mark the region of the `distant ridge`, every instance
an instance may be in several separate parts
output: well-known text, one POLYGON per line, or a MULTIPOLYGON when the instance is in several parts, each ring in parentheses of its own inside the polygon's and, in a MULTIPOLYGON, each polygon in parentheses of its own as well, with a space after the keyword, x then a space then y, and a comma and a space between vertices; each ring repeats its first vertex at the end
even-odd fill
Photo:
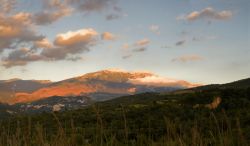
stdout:
POLYGON ((235 81, 229 83, 221 84, 213 84, 202 86, 196 87, 191 89, 200 90, 204 90, 213 89, 220 88, 218 89, 229 88, 250 88, 250 78, 245 78, 247 79, 243 79, 235 81))
POLYGON ((229 83, 223 84, 219 86, 225 87, 238 88, 249 88, 250 86, 250 78, 246 78, 248 79, 243 79, 229 83))

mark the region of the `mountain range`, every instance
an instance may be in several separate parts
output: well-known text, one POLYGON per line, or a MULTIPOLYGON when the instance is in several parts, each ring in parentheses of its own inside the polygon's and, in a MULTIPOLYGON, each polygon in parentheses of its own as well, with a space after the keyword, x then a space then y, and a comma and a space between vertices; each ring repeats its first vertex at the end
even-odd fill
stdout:
MULTIPOLYGON (((128 136, 129 145, 150 145, 153 140, 157 141, 156 145, 180 145, 180 137, 184 145, 216 145, 238 146, 248 146, 250 142, 250 127, 249 123, 250 119, 250 78, 226 84, 214 85, 208 85, 199 87, 180 90, 166 93, 144 93, 133 95, 129 95, 106 101, 98 102, 92 102, 92 98, 82 96, 66 97, 62 97, 56 96, 42 99, 27 103, 20 103, 12 105, 4 104, 0 104, 0 138, 4 141, 11 139, 4 135, 14 136, 14 140, 18 137, 30 140, 34 141, 41 138, 46 140, 47 144, 54 138, 53 145, 62 139, 66 145, 87 145, 83 142, 87 140, 89 145, 103 145, 103 142, 95 143, 98 141, 109 142, 104 144, 110 146, 110 141, 116 143, 113 145, 125 144, 124 137, 127 132, 128 136), (68 141, 77 141, 78 143, 69 144, 68 141), (59 112, 50 112, 52 111, 61 111, 59 112), (104 140, 99 139, 102 136, 104 140)), ((29 145, 44 145, 37 142, 29 145)), ((63 145, 62 143, 57 145, 63 145)))
POLYGON ((200 92, 206 90, 216 90, 234 88, 244 89, 250 87, 250 78, 245 79, 225 84, 214 84, 202 86, 198 86, 198 84, 194 84, 181 80, 177 80, 162 78, 149 72, 129 72, 108 70, 98 71, 99 72, 90 73, 77 77, 57 82, 53 82, 46 80, 24 80, 16 79, 0 81, 0 95, 2 103, 0 101, 0 117, 4 117, 24 113, 36 113, 77 109, 90 105, 96 102, 105 101, 124 96, 138 94, 148 92, 155 92, 173 95, 188 93, 200 92))
POLYGON ((182 89, 199 86, 196 84, 191 83, 181 80, 169 79, 163 78, 159 76, 152 73, 146 72, 130 72, 118 70, 104 70, 95 72, 84 74, 84 75, 64 80, 56 82, 54 82, 47 80, 23 80, 19 79, 3 80, 0 81, 0 102, 9 104, 24 103, 31 102, 55 96, 65 97, 84 96, 91 97, 92 100, 101 101, 106 100, 125 95, 129 95, 146 92, 166 92, 175 90, 182 89))

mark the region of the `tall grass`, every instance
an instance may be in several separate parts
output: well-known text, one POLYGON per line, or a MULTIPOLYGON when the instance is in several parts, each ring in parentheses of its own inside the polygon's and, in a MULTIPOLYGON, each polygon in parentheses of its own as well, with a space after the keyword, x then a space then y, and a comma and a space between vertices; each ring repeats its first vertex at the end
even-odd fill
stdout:
POLYGON ((208 119, 210 124, 205 126, 207 126, 206 131, 201 125, 202 123, 199 118, 194 119, 192 125, 185 130, 185 126, 177 121, 169 119, 168 117, 162 116, 165 122, 165 127, 159 130, 164 132, 158 137, 153 136, 155 134, 150 126, 150 121, 148 128, 140 129, 131 129, 128 124, 128 120, 126 117, 126 110, 122 105, 122 116, 121 123, 123 123, 123 129, 112 129, 112 127, 105 127, 99 106, 93 106, 93 109, 96 115, 96 127, 76 127, 72 118, 70 121, 70 127, 66 126, 63 121, 58 118, 56 114, 53 113, 54 119, 57 123, 52 133, 41 123, 33 123, 31 118, 29 118, 25 121, 10 122, 6 125, 1 124, 0 139, 0 146, 248 146, 241 129, 240 122, 237 118, 232 120, 223 111, 223 117, 218 118, 212 111, 208 119), (231 127, 237 127, 237 129, 233 128, 231 127))

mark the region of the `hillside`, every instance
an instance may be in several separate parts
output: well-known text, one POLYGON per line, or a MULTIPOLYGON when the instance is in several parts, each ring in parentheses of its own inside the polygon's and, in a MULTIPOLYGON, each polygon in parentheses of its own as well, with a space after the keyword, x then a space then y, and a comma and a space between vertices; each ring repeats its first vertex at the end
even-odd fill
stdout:
POLYGON ((31 93, 42 88, 48 87, 52 82, 51 82, 48 80, 26 80, 16 79, 12 79, 10 80, 0 80, 0 103, 1 101, 6 102, 10 102, 11 99, 14 98, 16 93, 31 93))
MULTIPOLYGON (((249 88, 250 86, 250 78, 245 78, 247 79, 243 79, 236 81, 224 84, 214 84, 202 86, 195 87, 193 88, 189 88, 192 90, 204 90, 219 89, 224 89, 228 88, 232 89, 232 88, 236 89, 239 88, 237 89, 249 88)), ((188 88, 187 90, 189 90, 188 88)))
POLYGON ((244 79, 236 81, 222 85, 221 86, 221 87, 230 88, 249 88, 250 86, 250 78, 246 78, 248 79, 244 79))

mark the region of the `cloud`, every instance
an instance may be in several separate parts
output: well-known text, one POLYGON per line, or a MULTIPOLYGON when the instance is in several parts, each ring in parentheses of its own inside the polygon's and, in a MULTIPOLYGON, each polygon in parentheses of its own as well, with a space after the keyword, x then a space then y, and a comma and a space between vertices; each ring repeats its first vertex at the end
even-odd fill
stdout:
POLYGON ((121 8, 117 6, 113 6, 113 13, 111 13, 107 15, 106 16, 106 20, 112 20, 119 19, 119 18, 127 16, 127 14, 123 13, 122 9, 121 8))
POLYGON ((12 49, 19 45, 24 43, 26 44, 41 40, 45 37, 41 35, 38 35, 36 31, 35 31, 31 21, 30 20, 31 14, 27 13, 22 13, 22 12, 11 16, 7 16, 3 14, 0 14, 0 52, 4 50, 5 49, 12 49))
MULTIPOLYGON (((23 66, 31 62, 42 61, 50 61, 67 60, 72 61, 83 60, 81 56, 79 56, 80 54, 84 52, 89 51, 92 46, 97 45, 100 40, 100 37, 98 32, 92 28, 85 28, 87 29, 82 29, 74 31, 70 31, 63 33, 61 33, 57 34, 53 42, 51 43, 47 38, 43 38, 38 40, 35 40, 31 43, 29 48, 14 49, 5 57, 1 59, 3 67, 9 68, 15 66, 23 66)), ((102 38, 106 40, 111 39, 112 39, 112 37, 106 35, 102 38)))
POLYGON ((131 57, 132 57, 133 53, 139 53, 144 52, 146 51, 149 44, 150 44, 150 40, 146 38, 144 39, 142 39, 137 41, 133 44, 131 45, 127 44, 127 43, 122 46, 122 47, 125 51, 130 53, 129 55, 125 55, 121 58, 126 59, 127 59, 131 57))
POLYGON ((123 59, 127 59, 133 56, 131 55, 133 54, 130 54, 122 56, 123 59))
POLYGON ((135 43, 135 46, 144 46, 149 44, 150 42, 150 40, 146 38, 141 40, 140 40, 135 43))
POLYGON ((72 61, 84 60, 83 57, 77 56, 71 56, 73 57, 68 57, 67 60, 72 61))
POLYGON ((204 39, 201 37, 194 37, 193 36, 192 41, 202 41, 204 39))
POLYGON ((158 76, 158 75, 153 74, 148 76, 147 76, 143 78, 130 79, 129 81, 130 83, 139 84, 159 84, 174 83, 178 81, 178 80, 167 78, 158 76))
POLYGON ((33 20, 35 24, 36 23, 38 25, 45 25, 50 24, 56 21, 65 16, 66 16, 70 15, 71 11, 70 9, 64 9, 59 11, 53 12, 45 11, 37 13, 33 16, 33 20))
POLYGON ((44 8, 43 10, 39 12, 34 14, 33 19, 34 23, 38 25, 47 25, 52 23, 58 20, 63 17, 71 15, 73 12, 77 12, 86 14, 95 13, 102 13, 106 12, 110 13, 106 16, 106 20, 113 20, 122 17, 123 13, 122 14, 122 9, 116 5, 118 1, 119 0, 44 0, 44 8))
POLYGON ((179 80, 170 78, 162 77, 152 73, 147 74, 145 77, 141 77, 130 79, 128 81, 128 83, 130 83, 138 85, 143 85, 160 86, 171 86, 176 87, 176 86, 180 87, 180 86, 189 88, 198 86, 201 84, 196 84, 188 82, 183 80, 179 80))
POLYGON ((53 48, 53 44, 51 44, 47 38, 44 38, 44 39, 37 41, 34 43, 34 48, 53 48))
POLYGON ((102 41, 103 40, 115 40, 116 38, 117 37, 113 34, 109 32, 105 32, 101 34, 102 41))
POLYGON ((67 7, 65 6, 70 3, 67 3, 70 1, 60 0, 43 0, 44 7, 47 9, 55 9, 67 7))
POLYGON ((69 6, 67 4, 65 1, 57 0, 45 0, 44 3, 44 7, 43 11, 38 12, 33 15, 32 18, 33 19, 32 21, 37 25, 47 25, 52 23, 58 20, 63 17, 70 15, 72 13, 73 9, 69 6))
POLYGON ((130 48, 131 47, 128 43, 124 43, 122 46, 122 50, 123 54, 122 59, 127 59, 133 56, 131 51, 130 48))
POLYGON ((112 5, 113 1, 111 0, 86 0, 81 4, 79 5, 79 9, 83 10, 84 11, 90 12, 93 11, 97 11, 101 12, 102 11, 111 5, 112 5))
POLYGON ((113 9, 116 13, 117 12, 121 13, 122 12, 122 8, 119 7, 115 5, 114 7, 113 5, 113 9))
POLYGON ((177 44, 174 45, 178 46, 181 46, 185 44, 186 42, 186 40, 181 40, 175 43, 177 44))
POLYGON ((190 13, 183 16, 181 16, 177 17, 177 20, 182 20, 195 21, 199 19, 217 20, 226 20, 230 19, 233 15, 234 14, 230 11, 229 10, 217 11, 210 7, 208 7, 200 11, 194 11, 190 13))
MULTIPOLYGON (((44 4, 43 11, 39 12, 29 13, 25 12, 21 12, 14 14, 11 13, 15 7, 16 1, 14 0, 0 0, 1 4, 0 17, 0 53, 5 49, 20 49, 20 45, 22 47, 28 47, 33 46, 33 48, 37 47, 41 47, 41 42, 45 37, 36 33, 36 26, 39 25, 45 25, 53 22, 58 20, 58 19, 67 15, 71 12, 71 9, 67 6, 65 1, 57 0, 46 0, 42 1, 44 4)), ((44 46, 44 41, 43 44, 44 46)))
POLYGON ((217 36, 194 36, 192 39, 192 41, 203 41, 210 40, 214 40, 218 38, 217 36))
MULTIPOLYGON (((85 14, 96 12, 101 13, 106 12, 111 13, 105 17, 107 20, 111 20, 119 18, 123 15, 122 10, 121 8, 117 6, 117 4, 118 0, 44 0, 42 1, 43 5, 42 10, 38 10, 38 11, 31 14, 32 23, 36 24, 37 25, 47 25, 59 20, 60 19, 66 16, 70 15, 74 12, 87 13, 85 14)), ((10 14, 14 9, 16 5, 16 0, 0 0, 1 5, 0 6, 0 13, 6 14, 10 14)))
POLYGON ((148 44, 149 46, 150 40, 146 38, 141 40, 140 40, 134 43, 135 48, 131 50, 134 52, 143 52, 147 50, 147 49, 148 44))
POLYGON ((1 3, 0 8, 0 44, 1 64, 7 67, 20 66, 25 65, 30 62, 39 61, 73 60, 72 61, 80 60, 79 54, 83 52, 89 51, 92 46, 97 45, 98 41, 100 41, 100 37, 104 40, 113 40, 117 37, 109 32, 104 32, 101 37, 94 29, 89 28, 76 31, 69 31, 65 33, 58 34, 51 42, 44 36, 39 34, 36 30, 40 25, 47 25, 59 20, 64 17, 70 15, 74 12, 89 13, 96 12, 100 13, 107 12, 113 15, 118 15, 122 14, 122 9, 116 5, 118 0, 43 0, 41 10, 29 12, 19 12, 15 11, 17 0, 0 0, 1 3))
POLYGON ((5 13, 9 13, 13 11, 17 3, 16 0, 0 0, 1 5, 0 6, 0 12, 5 13))
POLYGON ((160 33, 160 27, 157 25, 151 25, 149 29, 151 30, 149 31, 153 31, 152 32, 159 35, 160 33))
POLYGON ((72 47, 80 45, 84 45, 94 43, 95 41, 94 37, 98 35, 98 34, 95 30, 91 28, 86 28, 88 29, 83 29, 75 31, 69 31, 65 33, 58 34, 55 39, 54 44, 58 46, 72 47))
POLYGON ((89 47, 95 45, 97 40, 96 37, 99 34, 94 29, 90 28, 86 29, 83 29, 75 31, 69 31, 65 33, 58 34, 55 39, 53 45, 54 43, 54 47, 52 48, 43 49, 43 50, 41 53, 41 55, 53 60, 59 60, 66 59, 68 55, 73 55, 84 52, 85 51, 89 51, 89 47))
POLYGON ((199 61, 204 59, 200 56, 196 55, 185 55, 183 56, 182 56, 172 59, 172 62, 183 62, 183 63, 191 61, 199 61))
POLYGON ((25 65, 29 62, 38 61, 42 59, 42 56, 41 56, 37 54, 32 53, 29 49, 25 48, 23 48, 21 49, 12 51, 8 56, 8 57, 2 59, 2 65, 7 68, 9 68, 13 66, 21 66, 25 65))
POLYGON ((129 47, 130 47, 128 43, 126 43, 122 45, 122 49, 129 49, 129 47))
POLYGON ((107 14, 105 19, 108 20, 112 20, 120 18, 124 15, 121 8, 117 6, 118 0, 68 0, 68 5, 70 5, 75 8, 76 12, 78 12, 86 14, 95 13, 102 13, 100 14, 109 13, 107 14))
POLYGON ((8 13, 12 12, 15 7, 16 3, 17 3, 16 0, 0 0, 1 5, 0 6, 0 12, 4 13, 8 13))
POLYGON ((116 5, 117 2, 117 0, 70 0, 69 2, 70 4, 75 6, 77 10, 81 11, 82 12, 88 13, 95 12, 102 12, 106 10, 114 8, 116 6, 116 8, 118 11, 118 7, 116 5))
POLYGON ((121 16, 117 14, 110 14, 106 16, 106 20, 112 20, 120 18, 121 16))
POLYGON ((137 48, 133 49, 133 52, 143 52, 147 50, 147 48, 145 47, 141 47, 143 48, 137 48))
POLYGON ((54 42, 52 43, 51 43, 46 39, 45 38, 41 40, 34 42, 34 45, 30 48, 24 48, 15 50, 8 54, 8 56, 4 58, 2 58, 2 65, 7 68, 15 66, 23 66, 29 63, 29 62, 42 61, 47 61, 68 60, 73 61, 82 60, 82 57, 79 57, 79 54, 85 51, 89 51, 91 46, 96 45, 98 33, 93 29, 92 28, 88 28, 86 29, 82 29, 75 31, 69 31, 65 33, 58 34, 55 38, 54 42))

